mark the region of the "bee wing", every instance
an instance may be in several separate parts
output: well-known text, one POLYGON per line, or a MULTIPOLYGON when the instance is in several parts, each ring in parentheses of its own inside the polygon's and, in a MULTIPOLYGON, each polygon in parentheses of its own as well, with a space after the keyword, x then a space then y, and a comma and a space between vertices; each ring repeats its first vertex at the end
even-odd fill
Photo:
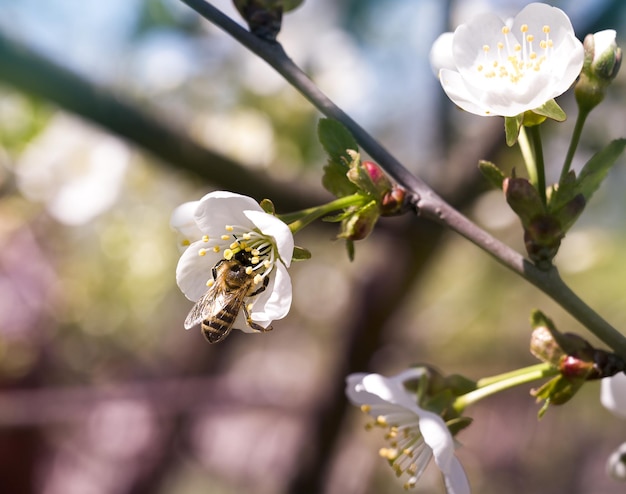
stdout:
POLYGON ((207 291, 194 305, 187 316, 184 323, 184 328, 189 329, 200 323, 214 312, 216 297, 216 287, 215 285, 210 288, 207 291))

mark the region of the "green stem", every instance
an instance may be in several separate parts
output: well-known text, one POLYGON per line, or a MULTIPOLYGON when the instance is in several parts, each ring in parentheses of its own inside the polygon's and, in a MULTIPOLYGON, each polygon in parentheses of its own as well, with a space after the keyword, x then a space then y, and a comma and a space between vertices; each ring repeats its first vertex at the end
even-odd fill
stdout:
POLYGON ((547 363, 542 363, 513 371, 479 380, 477 384, 478 388, 456 399, 454 406, 455 410, 461 412, 468 406, 477 402, 486 397, 511 388, 534 381, 557 375, 560 372, 555 367, 547 363))
POLYGON ((580 109, 578 114, 569 148, 564 162, 560 177, 559 183, 563 183, 564 180, 570 169, 573 158, 581 137, 584 124, 590 112, 589 110, 580 109))
POLYGON ((545 170, 543 152, 542 144, 539 126, 535 125, 536 126, 527 127, 529 136, 530 136, 534 152, 534 159, 536 170, 536 181, 535 185, 538 191, 543 204, 547 207, 546 187, 545 170))
POLYGON ((352 206, 359 206, 370 200, 359 193, 351 195, 342 197, 323 205, 314 207, 299 211, 282 215, 278 215, 278 218, 288 224, 290 229, 294 234, 299 231, 312 222, 332 212, 345 209, 352 206))
POLYGON ((536 186, 537 184, 537 168, 533 151, 526 131, 526 127, 522 126, 519 133, 518 142, 523 159, 526 167, 530 182, 536 186))

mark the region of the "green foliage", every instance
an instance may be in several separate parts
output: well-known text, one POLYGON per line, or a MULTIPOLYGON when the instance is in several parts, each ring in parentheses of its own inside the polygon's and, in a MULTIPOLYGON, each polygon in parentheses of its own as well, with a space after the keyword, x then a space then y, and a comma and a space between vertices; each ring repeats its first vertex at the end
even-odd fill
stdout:
POLYGON ((330 192, 337 197, 341 197, 355 193, 358 188, 348 179, 347 174, 350 169, 350 164, 353 160, 352 156, 348 153, 348 150, 358 151, 358 145, 352 135, 342 124, 337 121, 329 119, 320 119, 318 126, 318 137, 321 144, 329 157, 328 162, 324 169, 324 174, 322 180, 324 187, 330 192))
POLYGON ((492 186, 498 189, 502 189, 503 183, 505 176, 503 172, 493 163, 485 160, 479 160, 479 169, 483 175, 492 186))
POLYGON ((532 110, 532 112, 536 114, 556 121, 561 122, 566 120, 566 114, 556 102, 553 98, 545 103, 541 106, 532 110))

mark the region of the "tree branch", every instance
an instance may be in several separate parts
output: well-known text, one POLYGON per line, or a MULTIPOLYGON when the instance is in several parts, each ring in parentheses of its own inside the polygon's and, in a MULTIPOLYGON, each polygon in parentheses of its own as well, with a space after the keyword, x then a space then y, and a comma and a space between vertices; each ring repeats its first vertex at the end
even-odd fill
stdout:
POLYGON ((320 202, 321 198, 291 182, 288 187, 272 180, 264 174, 253 171, 230 159, 203 147, 178 128, 167 122, 165 118, 138 108, 133 102, 119 94, 114 94, 111 90, 92 83, 8 38, 0 33, 0 79, 15 86, 19 89, 49 100, 63 108, 94 122, 149 151, 175 168, 187 170, 223 188, 237 191, 259 199, 271 197, 279 209, 298 210, 320 202))

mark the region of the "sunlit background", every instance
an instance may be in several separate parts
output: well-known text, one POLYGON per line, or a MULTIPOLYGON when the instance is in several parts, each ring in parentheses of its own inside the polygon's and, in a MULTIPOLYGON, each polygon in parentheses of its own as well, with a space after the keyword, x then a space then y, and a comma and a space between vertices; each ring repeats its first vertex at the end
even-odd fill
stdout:
MULTIPOLYGON (((181 325, 191 306, 175 285, 174 273, 179 254, 169 224, 170 212, 179 204, 223 188, 263 198, 269 192, 281 213, 329 199, 319 182, 325 159, 314 133, 320 114, 264 63, 177 0, 111 0, 103 2, 0 0, 0 493, 13 494, 363 494, 403 492, 401 483, 378 455, 383 435, 363 430, 367 417, 345 404, 343 384, 348 371, 394 373, 418 362, 477 378, 536 363, 528 351, 530 310, 540 307, 563 331, 587 332, 558 306, 467 242, 424 221, 405 218, 386 219, 369 239, 357 245, 355 261, 351 263, 333 225, 319 223, 298 234, 295 242, 310 249, 313 259, 293 266, 294 302, 289 316, 264 335, 233 334, 220 345, 208 346, 198 330, 185 331, 181 325)), ((514 15, 526 1, 306 0, 299 9, 285 16, 279 40, 293 59, 340 105, 400 159, 483 227, 522 252, 520 227, 498 191, 491 191, 476 173, 478 159, 490 159, 508 169, 522 166, 516 150, 503 147, 502 121, 462 114, 445 97, 427 61, 430 47, 436 36, 482 10, 495 9, 504 17, 514 15)), ((605 458, 626 438, 626 426, 599 405, 599 386, 591 383, 565 407, 551 409, 540 422, 527 386, 487 400, 467 412, 475 422, 457 438, 463 445, 458 451, 476 493, 611 494, 624 488, 604 475, 605 458)), ((563 244, 556 261, 566 281, 617 328, 626 328, 624 300, 626 221, 626 164, 622 158, 563 244)), ((591 115, 575 168, 611 139, 626 136, 626 77, 623 70, 602 106, 591 115)), ((623 48, 626 3, 598 0, 553 2, 569 13, 578 36, 613 27, 623 48)), ((546 124, 545 146, 550 178, 556 180, 574 122, 572 117, 562 125, 546 124)), ((438 471, 431 467, 414 492, 423 494, 444 492, 438 471)), ((569 115, 576 115, 571 94, 558 100, 569 115)), ((229 1, 212 2, 241 23, 229 1)))

